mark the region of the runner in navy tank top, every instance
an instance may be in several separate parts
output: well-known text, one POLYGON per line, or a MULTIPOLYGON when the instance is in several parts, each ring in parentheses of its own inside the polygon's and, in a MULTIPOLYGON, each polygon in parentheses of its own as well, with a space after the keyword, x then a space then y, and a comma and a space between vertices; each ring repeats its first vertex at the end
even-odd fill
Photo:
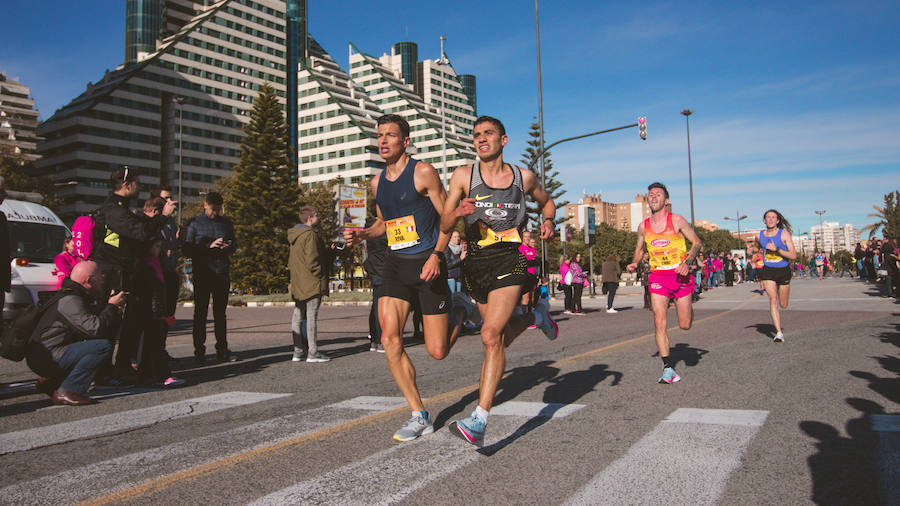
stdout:
POLYGON ((773 338, 773 342, 784 342, 784 337, 781 324, 780 309, 787 308, 789 299, 791 274, 789 265, 791 260, 795 260, 797 256, 790 231, 790 225, 780 212, 774 209, 770 209, 764 213, 764 222, 767 228, 759 233, 759 242, 763 252, 764 265, 759 275, 763 288, 770 298, 770 313, 776 332, 773 338))
POLYGON ((527 271, 528 261, 519 249, 525 224, 525 195, 530 195, 536 200, 544 218, 541 228, 541 239, 552 238, 556 211, 555 204, 532 172, 503 162, 502 151, 508 140, 502 123, 494 117, 481 116, 474 124, 474 142, 478 157, 474 164, 456 169, 451 177, 449 194, 441 218, 441 232, 451 233, 460 218, 464 219, 468 253, 463 265, 465 287, 476 301, 483 320, 481 332, 485 354, 480 383, 479 403, 469 418, 451 423, 448 430, 473 445, 482 446, 488 417, 505 364, 505 348, 528 326, 535 324, 552 340, 558 336, 558 328, 549 315, 549 303, 542 299, 531 314, 515 314, 521 295, 531 289, 536 281, 535 276, 527 271))
POLYGON ((447 195, 433 166, 416 160, 405 154, 410 142, 408 124, 402 117, 388 114, 377 120, 379 152, 386 162, 385 171, 372 179, 371 188, 375 196, 377 218, 372 226, 362 231, 343 231, 349 246, 387 234, 389 250, 385 267, 383 294, 379 301, 379 319, 382 329, 382 342, 390 371, 412 410, 412 416, 393 436, 396 441, 408 441, 433 432, 432 418, 425 409, 415 382, 415 370, 403 346, 402 335, 413 301, 417 301, 422 309, 426 349, 433 358, 442 359, 447 356, 458 334, 458 329, 448 331, 448 313, 451 305, 444 252, 450 236, 439 231, 440 211, 447 195))

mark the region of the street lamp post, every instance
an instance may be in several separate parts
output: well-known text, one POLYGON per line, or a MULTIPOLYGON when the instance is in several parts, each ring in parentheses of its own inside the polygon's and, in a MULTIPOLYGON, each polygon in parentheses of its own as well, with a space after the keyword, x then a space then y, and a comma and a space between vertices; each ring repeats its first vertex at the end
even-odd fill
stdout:
POLYGON ((746 219, 748 215, 741 215, 738 209, 734 218, 725 216, 723 219, 727 220, 736 221, 737 223, 737 231, 738 239, 741 240, 740 221, 746 219))
POLYGON ((687 140, 689 167, 689 186, 690 200, 691 222, 691 227, 693 228, 695 224, 694 209, 694 200, 693 196, 692 175, 691 152, 690 144, 689 121, 689 117, 694 111, 685 108, 681 113, 686 117, 687 140))
POLYGON ((813 211, 819 216, 820 226, 820 234, 819 234, 822 239, 822 250, 824 251, 825 248, 824 231, 822 216, 826 213, 826 210, 815 210, 817 211, 813 211))
MULTIPOLYGON (((540 36, 539 21, 538 0, 535 0, 535 4, 537 61, 537 69, 539 100, 539 143, 541 183, 542 187, 546 187, 544 160, 544 140, 543 117, 542 94, 541 58, 540 49, 540 36)), ((545 239, 541 239, 541 274, 545 276, 548 270, 546 255, 547 248, 545 239)))
POLYGON ((185 101, 185 97, 176 97, 175 100, 178 105, 179 111, 179 140, 178 163, 178 173, 179 177, 178 192, 178 227, 180 231, 182 224, 183 191, 183 118, 183 105, 185 101))

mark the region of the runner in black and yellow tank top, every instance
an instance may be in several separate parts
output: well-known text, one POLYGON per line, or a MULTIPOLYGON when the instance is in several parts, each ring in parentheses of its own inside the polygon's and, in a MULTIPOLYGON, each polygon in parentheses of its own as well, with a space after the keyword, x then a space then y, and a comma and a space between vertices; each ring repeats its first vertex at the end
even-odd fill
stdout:
POLYGON ((505 364, 505 347, 533 322, 551 339, 557 338, 558 329, 550 316, 548 303, 542 300, 530 314, 513 314, 523 293, 534 287, 535 277, 527 271, 529 261, 519 252, 525 221, 525 194, 531 195, 537 202, 545 219, 541 226, 541 239, 549 239, 553 234, 556 207, 549 195, 541 186, 533 172, 503 162, 502 151, 508 140, 502 123, 495 118, 483 116, 476 120, 473 131, 474 143, 478 158, 473 164, 456 169, 451 177, 449 194, 442 214, 441 229, 443 233, 451 232, 460 218, 464 219, 469 251, 463 265, 465 286, 478 304, 483 319, 482 336, 485 352, 478 405, 470 417, 450 424, 450 432, 473 444, 481 446, 488 417, 505 364))
POLYGON ((656 331, 656 341, 663 364, 663 373, 657 382, 670 384, 681 381, 670 358, 670 349, 667 331, 667 311, 670 298, 674 299, 680 328, 687 330, 691 327, 693 316, 691 296, 694 290, 694 278, 690 274, 689 263, 695 259, 701 249, 701 242, 691 226, 679 215, 668 212, 669 196, 667 189, 662 183, 655 182, 648 186, 647 200, 652 214, 638 228, 638 239, 632 263, 627 266, 628 272, 633 272, 646 251, 650 258, 651 271, 648 277, 649 289, 656 331), (693 244, 687 252, 685 238, 693 244))

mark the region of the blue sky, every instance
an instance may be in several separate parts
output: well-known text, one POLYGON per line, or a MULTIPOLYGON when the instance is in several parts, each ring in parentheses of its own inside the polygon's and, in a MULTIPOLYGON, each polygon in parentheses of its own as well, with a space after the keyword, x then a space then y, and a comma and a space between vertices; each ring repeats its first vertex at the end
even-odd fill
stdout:
MULTIPOLYGON (((762 212, 771 207, 781 210, 800 232, 819 222, 814 210, 826 210, 825 220, 861 226, 873 221, 866 216, 886 193, 900 187, 900 3, 893 1, 815 2, 763 2, 734 6, 732 2, 617 2, 542 0, 540 9, 545 142, 635 122, 640 115, 648 117, 648 141, 639 141, 636 128, 567 143, 552 149, 552 161, 573 202, 585 193, 601 192, 605 201, 629 202, 653 180, 663 181, 670 188, 674 211, 689 217, 686 134, 682 109, 691 108, 691 144, 696 217, 734 229, 736 224, 721 219, 739 212, 749 216, 741 228, 760 228, 762 212)), ((420 59, 439 57, 439 35, 447 36, 446 51, 457 72, 477 75, 479 113, 497 116, 505 123, 510 139, 505 158, 518 161, 525 146, 527 130, 538 110, 534 3, 529 1, 380 2, 309 0, 310 32, 346 70, 349 41, 377 57, 401 39, 418 42, 420 59)), ((124 0, 0 0, 0 70, 30 86, 44 119, 121 61, 124 53, 124 0)))

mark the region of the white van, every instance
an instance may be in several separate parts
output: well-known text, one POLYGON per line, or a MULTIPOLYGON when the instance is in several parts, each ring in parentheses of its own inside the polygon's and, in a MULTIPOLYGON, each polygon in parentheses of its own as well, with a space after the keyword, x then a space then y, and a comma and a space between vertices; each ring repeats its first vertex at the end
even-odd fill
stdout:
POLYGON ((44 300, 55 292, 57 280, 54 259, 62 250, 64 239, 71 234, 65 224, 48 208, 39 204, 27 201, 6 199, 0 206, 0 210, 7 216, 12 276, 11 281, 11 290, 6 295, 2 315, 3 320, 13 320, 21 311, 40 300, 44 300))

